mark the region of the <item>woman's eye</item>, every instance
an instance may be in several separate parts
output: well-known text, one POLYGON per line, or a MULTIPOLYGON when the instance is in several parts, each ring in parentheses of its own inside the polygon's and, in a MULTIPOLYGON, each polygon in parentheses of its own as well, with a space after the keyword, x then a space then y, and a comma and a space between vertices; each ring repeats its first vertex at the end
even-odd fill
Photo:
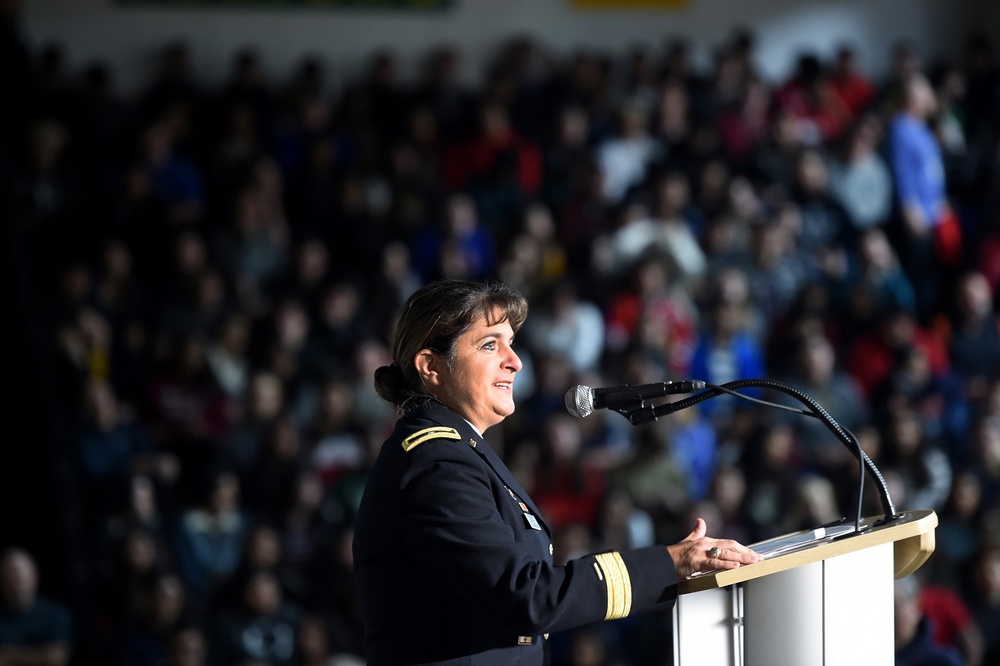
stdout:
POLYGON ((494 350, 496 348, 496 344, 495 341, 490 341, 488 342, 487 342, 482 345, 482 349, 490 351, 494 350))

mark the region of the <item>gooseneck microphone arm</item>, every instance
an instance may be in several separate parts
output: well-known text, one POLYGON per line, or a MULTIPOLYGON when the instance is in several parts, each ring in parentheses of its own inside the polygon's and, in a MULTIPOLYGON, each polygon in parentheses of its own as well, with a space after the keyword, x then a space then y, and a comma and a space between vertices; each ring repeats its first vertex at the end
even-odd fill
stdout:
MULTIPOLYGON (((764 388, 776 390, 791 396, 807 407, 809 411, 798 412, 819 419, 854 455, 858 459, 861 466, 861 483, 866 469, 875 481, 883 511, 883 517, 877 524, 888 522, 899 517, 889 492, 887 482, 873 462, 862 449, 858 440, 838 423, 812 398, 795 388, 778 381, 769 379, 740 379, 717 386, 706 383, 707 390, 675 402, 652 407, 644 404, 625 415, 634 426, 656 420, 661 417, 686 409, 706 400, 725 394, 733 394, 742 398, 748 397, 737 393, 740 389, 753 388, 764 388)), ((860 525, 861 501, 859 497, 858 521, 860 525)))

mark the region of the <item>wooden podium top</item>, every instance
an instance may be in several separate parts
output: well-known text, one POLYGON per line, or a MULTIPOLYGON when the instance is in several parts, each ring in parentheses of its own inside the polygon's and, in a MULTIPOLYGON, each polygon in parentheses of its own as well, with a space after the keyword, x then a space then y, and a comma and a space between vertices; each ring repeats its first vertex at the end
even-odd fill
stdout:
MULTIPOLYGON (((933 510, 920 510, 901 513, 899 518, 889 523, 873 527, 859 534, 853 534, 834 540, 821 540, 795 551, 777 555, 760 562, 735 569, 702 574, 680 581, 678 594, 686 594, 714 588, 720 588, 867 548, 887 543, 894 543, 894 575, 896 579, 902 578, 917 570, 929 557, 935 549, 934 529, 939 522, 933 510)), ((880 517, 864 520, 862 527, 873 525, 880 517)))

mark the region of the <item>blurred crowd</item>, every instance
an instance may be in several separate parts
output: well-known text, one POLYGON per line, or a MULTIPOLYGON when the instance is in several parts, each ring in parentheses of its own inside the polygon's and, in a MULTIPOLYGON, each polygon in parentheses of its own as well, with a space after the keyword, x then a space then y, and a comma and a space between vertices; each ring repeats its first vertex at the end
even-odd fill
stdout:
MULTIPOLYGON (((555 557, 680 540, 702 516, 713 534, 749 543, 857 514, 858 466, 849 449, 819 421, 724 395, 639 428, 612 411, 574 419, 562 403, 569 388, 694 378, 714 383, 770 377, 809 395, 856 436, 883 473, 899 510, 935 509, 939 517, 936 553, 900 595, 896 644, 902 660, 934 654, 965 664, 997 663, 1000 645, 1000 64, 990 40, 971 35, 960 52, 927 62, 917 44, 896 44, 877 80, 860 69, 849 43, 829 57, 803 52, 786 80, 768 81, 756 71, 754 34, 738 29, 698 68, 683 38, 615 55, 583 48, 558 56, 530 37, 504 42, 481 76, 467 76, 461 51, 441 45, 406 70, 391 51, 374 52, 357 79, 335 80, 322 58, 305 58, 288 77, 272 82, 253 47, 235 54, 227 81, 211 88, 200 82, 186 43, 169 43, 142 91, 119 93, 112 67, 97 61, 75 71, 60 44, 29 49, 12 17, 4 17, 0 61, 0 168, 8 201, 5 224, 22 304, 16 319, 46 375, 39 393, 51 412, 52 470, 61 470, 62 519, 38 528, 64 532, 72 586, 39 596, 50 576, 24 544, 8 543, 0 562, 0 664, 363 665, 363 634, 351 571, 352 522, 368 469, 396 416, 373 392, 373 369, 390 362, 386 337, 401 303, 420 285, 439 278, 501 279, 527 294, 532 310, 518 340, 517 412, 488 435, 556 531, 555 557)), ((553 664, 670 664, 670 615, 655 613, 552 636, 553 664)), ((876 516, 882 509, 869 478, 863 512, 876 516)), ((789 404, 785 393, 756 389, 746 394, 789 404)))

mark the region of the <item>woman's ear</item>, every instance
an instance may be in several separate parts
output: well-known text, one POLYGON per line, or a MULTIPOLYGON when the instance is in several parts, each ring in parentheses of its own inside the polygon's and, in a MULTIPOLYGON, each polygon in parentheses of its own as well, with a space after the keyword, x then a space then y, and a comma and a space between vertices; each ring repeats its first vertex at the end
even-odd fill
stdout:
POLYGON ((428 387, 434 387, 442 385, 443 379, 441 374, 442 360, 434 351, 425 348, 418 351, 414 358, 414 365, 423 384, 428 387))

